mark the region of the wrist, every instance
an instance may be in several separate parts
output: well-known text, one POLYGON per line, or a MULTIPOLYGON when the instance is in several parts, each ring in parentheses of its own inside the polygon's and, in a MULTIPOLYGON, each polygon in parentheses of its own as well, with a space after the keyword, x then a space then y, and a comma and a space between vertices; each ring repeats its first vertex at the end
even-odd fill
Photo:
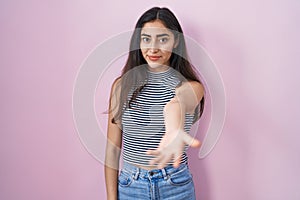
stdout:
POLYGON ((107 195, 107 200, 117 200, 117 196, 115 195, 107 195))
POLYGON ((165 131, 167 132, 164 134, 169 135, 175 135, 185 133, 185 130, 180 128, 178 129, 179 128, 175 129, 171 129, 165 131))

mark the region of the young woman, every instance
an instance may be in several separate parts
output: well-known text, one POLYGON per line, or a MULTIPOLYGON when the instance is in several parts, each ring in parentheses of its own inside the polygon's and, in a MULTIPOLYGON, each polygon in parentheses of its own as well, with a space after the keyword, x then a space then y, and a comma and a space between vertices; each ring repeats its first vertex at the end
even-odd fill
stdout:
POLYGON ((200 147, 200 142, 192 138, 188 133, 192 124, 199 119, 203 111, 204 103, 204 89, 187 58, 186 45, 181 27, 177 19, 169 9, 154 7, 144 13, 138 21, 131 39, 129 56, 120 77, 115 80, 111 88, 107 137, 105 172, 107 195, 108 200, 121 200, 132 199, 139 200, 152 199, 175 200, 195 200, 195 194, 192 176, 188 167, 188 159, 186 153, 186 146, 200 147), (119 174, 119 160, 122 146, 123 148, 123 157, 122 168, 119 174))

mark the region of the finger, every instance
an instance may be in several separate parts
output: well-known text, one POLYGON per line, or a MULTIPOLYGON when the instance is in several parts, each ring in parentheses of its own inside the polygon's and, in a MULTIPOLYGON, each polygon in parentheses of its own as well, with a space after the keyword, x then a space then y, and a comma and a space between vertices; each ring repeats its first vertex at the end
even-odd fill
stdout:
POLYGON ((160 163, 161 161, 162 160, 163 160, 165 156, 162 154, 158 156, 149 161, 150 166, 151 165, 154 165, 160 163))
POLYGON ((168 155, 166 156, 162 159, 160 161, 158 167, 160 169, 164 168, 167 164, 167 163, 171 161, 173 156, 172 155, 168 155))
POLYGON ((197 139, 193 138, 193 137, 186 133, 184 133, 184 138, 183 136, 184 143, 190 146, 190 147, 199 148, 201 146, 201 142, 197 139))
POLYGON ((178 168, 180 165, 180 161, 182 160, 178 159, 174 161, 173 166, 174 168, 178 168))
POLYGON ((150 150, 146 151, 146 154, 149 155, 157 156, 160 155, 161 151, 159 150, 150 150))
POLYGON ((199 148, 201 146, 201 142, 197 139, 193 138, 192 143, 189 145, 194 148, 199 148))
POLYGON ((179 151, 178 153, 176 153, 174 157, 174 161, 173 166, 176 168, 178 168, 180 164, 181 160, 181 155, 179 151))

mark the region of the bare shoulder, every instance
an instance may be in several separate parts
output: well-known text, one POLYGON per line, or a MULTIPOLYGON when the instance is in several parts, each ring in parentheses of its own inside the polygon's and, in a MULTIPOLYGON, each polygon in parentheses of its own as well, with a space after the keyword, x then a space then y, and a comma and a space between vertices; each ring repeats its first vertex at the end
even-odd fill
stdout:
POLYGON ((111 100, 113 97, 115 100, 120 96, 121 90, 121 78, 119 77, 117 78, 116 78, 112 84, 110 92, 110 96, 111 100))
POLYGON ((196 81, 188 81, 183 84, 187 84, 190 85, 193 89, 198 90, 204 90, 204 88, 202 84, 196 81))
POLYGON ((196 95, 198 100, 200 101, 204 93, 204 88, 202 84, 196 81, 185 81, 187 82, 183 82, 175 91, 176 91, 176 95, 185 95, 193 93, 195 95, 196 95))
POLYGON ((112 84, 110 93, 109 104, 109 109, 111 112, 112 116, 115 116, 118 112, 120 102, 121 88, 121 78, 119 77, 120 78, 116 78, 112 84))
POLYGON ((111 89, 113 91, 114 91, 118 88, 120 87, 121 83, 121 77, 117 77, 119 78, 116 78, 112 84, 111 89))
POLYGON ((204 95, 204 88, 202 84, 196 81, 186 81, 188 82, 183 82, 179 87, 175 89, 176 96, 175 101, 173 99, 173 102, 178 101, 184 105, 188 113, 193 113, 196 107, 200 102, 204 95))

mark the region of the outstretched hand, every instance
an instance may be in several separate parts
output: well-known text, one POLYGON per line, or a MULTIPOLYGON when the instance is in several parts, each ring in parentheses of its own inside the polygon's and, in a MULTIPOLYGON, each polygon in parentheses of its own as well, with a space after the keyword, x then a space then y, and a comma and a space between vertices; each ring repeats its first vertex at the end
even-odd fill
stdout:
POLYGON ((152 165, 158 165, 158 168, 164 168, 167 164, 168 163, 174 161, 172 165, 176 168, 180 166, 181 156, 184 151, 185 146, 187 145, 195 148, 199 148, 201 146, 201 142, 198 140, 194 138, 182 130, 177 130, 175 131, 169 132, 165 134, 160 143, 157 149, 153 150, 148 150, 146 154, 155 156, 155 158, 150 161, 151 166, 152 165))

